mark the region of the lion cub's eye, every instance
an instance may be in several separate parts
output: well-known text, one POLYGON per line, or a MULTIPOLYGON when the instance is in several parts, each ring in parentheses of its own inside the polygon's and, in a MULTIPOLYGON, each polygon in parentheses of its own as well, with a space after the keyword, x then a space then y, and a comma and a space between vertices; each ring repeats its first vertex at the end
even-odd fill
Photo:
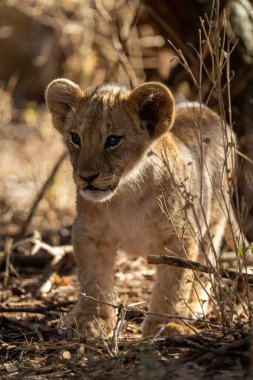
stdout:
POLYGON ((112 147, 116 147, 118 145, 122 138, 122 136, 112 135, 110 137, 109 135, 105 143, 105 149, 111 148, 112 147))
POLYGON ((70 131, 71 139, 72 143, 76 145, 80 146, 81 142, 80 137, 77 133, 71 132, 70 131))

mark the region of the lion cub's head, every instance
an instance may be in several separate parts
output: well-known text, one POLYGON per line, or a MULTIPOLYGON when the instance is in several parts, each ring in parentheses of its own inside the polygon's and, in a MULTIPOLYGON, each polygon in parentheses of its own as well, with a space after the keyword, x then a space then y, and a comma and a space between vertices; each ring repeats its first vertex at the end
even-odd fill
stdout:
POLYGON ((50 83, 46 91, 46 99, 48 107, 51 113, 54 126, 62 135, 69 152, 73 170, 74 180, 84 198, 97 202, 107 200, 122 186, 141 170, 141 163, 144 159, 151 144, 172 126, 174 119, 174 100, 170 91, 163 85, 153 82, 141 85, 132 91, 116 85, 105 85, 83 92, 78 85, 66 79, 57 79, 50 83))

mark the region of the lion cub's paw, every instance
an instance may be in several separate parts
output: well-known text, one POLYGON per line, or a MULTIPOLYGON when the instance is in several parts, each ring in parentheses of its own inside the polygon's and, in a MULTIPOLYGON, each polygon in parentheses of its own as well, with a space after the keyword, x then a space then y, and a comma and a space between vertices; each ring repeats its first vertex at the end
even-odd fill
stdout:
POLYGON ((82 336, 89 337, 97 337, 104 338, 110 336, 113 330, 114 326, 114 319, 105 319, 98 316, 90 315, 84 315, 79 313, 74 309, 64 318, 59 327, 60 333, 69 337, 74 337, 74 336, 78 337, 82 336))
POLYGON ((171 321, 167 323, 160 322, 162 321, 160 320, 150 319, 146 319, 143 323, 142 329, 142 333, 144 337, 151 336, 153 336, 159 333, 160 336, 166 336, 180 334, 191 334, 195 331, 180 321, 176 320, 171 321))

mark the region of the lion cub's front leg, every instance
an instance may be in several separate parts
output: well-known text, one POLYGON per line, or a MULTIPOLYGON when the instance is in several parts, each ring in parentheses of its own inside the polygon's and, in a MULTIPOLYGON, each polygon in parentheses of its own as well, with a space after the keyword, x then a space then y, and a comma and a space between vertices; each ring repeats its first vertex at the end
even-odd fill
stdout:
POLYGON ((111 333, 114 326, 115 317, 113 308, 103 303, 112 303, 114 298, 113 291, 114 274, 115 250, 103 240, 104 236, 92 236, 81 226, 76 223, 73 227, 73 242, 80 286, 80 293, 78 301, 73 310, 66 316, 64 321, 66 326, 72 328, 82 335, 88 336, 108 335, 111 333))
MULTIPOLYGON (((168 335, 176 333, 189 333, 189 328, 180 319, 169 317, 169 315, 187 317, 190 312, 189 300, 192 289, 192 272, 184 269, 170 267, 166 265, 158 265, 157 272, 157 278, 153 288, 149 308, 149 313, 144 320, 142 327, 142 332, 144 336, 154 335, 163 327, 163 334, 168 335)), ((197 247, 194 243, 190 249, 187 249, 189 258, 194 259, 197 251, 197 247)), ((170 250, 179 257, 185 257, 184 252, 177 247, 173 249, 173 245, 170 250)))

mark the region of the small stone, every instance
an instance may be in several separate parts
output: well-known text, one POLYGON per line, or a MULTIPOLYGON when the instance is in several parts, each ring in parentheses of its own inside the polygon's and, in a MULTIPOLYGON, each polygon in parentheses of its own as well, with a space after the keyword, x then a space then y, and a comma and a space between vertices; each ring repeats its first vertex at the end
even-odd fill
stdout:
POLYGON ((62 354, 62 358, 66 360, 72 359, 71 358, 71 353, 68 351, 64 351, 62 354))

